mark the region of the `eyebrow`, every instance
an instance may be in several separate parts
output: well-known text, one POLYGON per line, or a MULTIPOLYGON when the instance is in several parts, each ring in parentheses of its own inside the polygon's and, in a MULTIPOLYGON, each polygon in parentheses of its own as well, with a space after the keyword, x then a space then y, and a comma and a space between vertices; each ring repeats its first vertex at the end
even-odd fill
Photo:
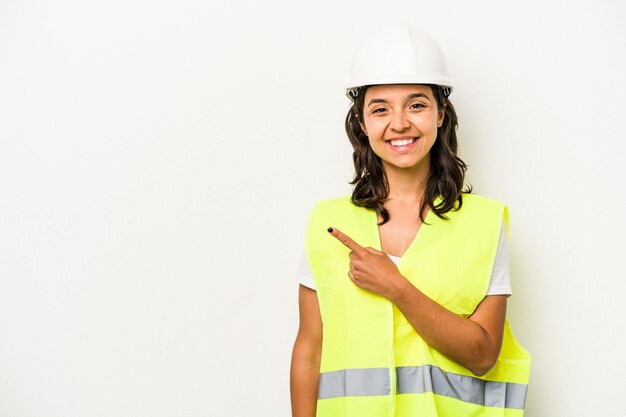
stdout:
MULTIPOLYGON (((423 98, 429 101, 430 101, 430 99, 426 94, 422 93, 414 93, 407 96, 406 95, 406 100, 408 100, 416 98, 423 98)), ((372 105, 372 104, 383 103, 388 103, 388 101, 384 99, 377 98, 373 98, 368 104, 368 107, 372 105)))

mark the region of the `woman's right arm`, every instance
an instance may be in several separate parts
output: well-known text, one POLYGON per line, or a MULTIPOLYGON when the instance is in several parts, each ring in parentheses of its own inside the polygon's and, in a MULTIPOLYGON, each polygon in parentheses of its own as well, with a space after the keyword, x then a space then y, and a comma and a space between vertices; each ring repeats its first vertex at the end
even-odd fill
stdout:
POLYGON ((322 347, 322 323, 316 291, 301 285, 299 289, 299 311, 300 321, 298 333, 295 341, 292 354, 290 383, 291 393, 292 417, 315 417, 318 391, 321 351, 322 347))

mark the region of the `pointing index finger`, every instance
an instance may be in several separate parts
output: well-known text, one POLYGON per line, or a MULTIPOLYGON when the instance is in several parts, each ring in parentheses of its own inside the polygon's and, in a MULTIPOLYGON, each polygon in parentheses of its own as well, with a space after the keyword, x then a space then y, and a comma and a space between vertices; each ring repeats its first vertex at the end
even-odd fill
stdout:
POLYGON ((354 252, 358 253, 366 250, 347 235, 335 228, 330 227, 326 230, 333 236, 343 244, 354 252))

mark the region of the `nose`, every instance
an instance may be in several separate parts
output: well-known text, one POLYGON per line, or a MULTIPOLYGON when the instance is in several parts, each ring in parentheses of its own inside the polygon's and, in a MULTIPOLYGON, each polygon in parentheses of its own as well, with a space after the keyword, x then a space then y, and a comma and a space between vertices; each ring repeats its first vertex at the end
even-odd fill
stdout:
POLYGON ((391 122, 391 128, 395 131, 401 132, 409 128, 410 126, 409 120, 407 116, 404 111, 398 111, 394 113, 391 122))

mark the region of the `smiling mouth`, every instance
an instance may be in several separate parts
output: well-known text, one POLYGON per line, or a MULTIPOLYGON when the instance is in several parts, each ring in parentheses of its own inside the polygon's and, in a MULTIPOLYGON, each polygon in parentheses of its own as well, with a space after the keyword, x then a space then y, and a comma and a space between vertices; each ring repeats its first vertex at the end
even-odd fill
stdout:
POLYGON ((386 141, 392 146, 396 147, 400 147, 409 145, 415 142, 418 139, 415 137, 411 137, 413 138, 394 139, 386 141))

